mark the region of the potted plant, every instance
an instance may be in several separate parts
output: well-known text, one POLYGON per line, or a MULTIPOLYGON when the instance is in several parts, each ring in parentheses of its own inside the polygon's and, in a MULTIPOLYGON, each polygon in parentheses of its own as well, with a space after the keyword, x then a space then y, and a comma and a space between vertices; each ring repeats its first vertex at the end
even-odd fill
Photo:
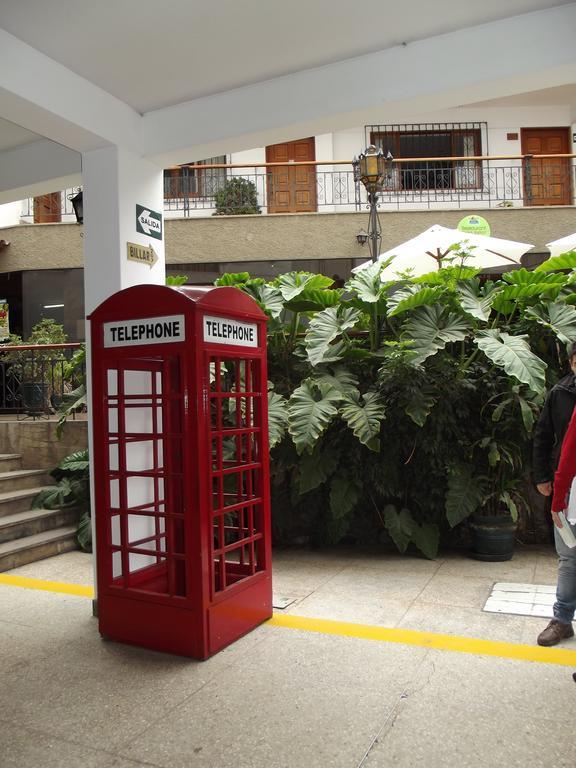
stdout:
POLYGON ((242 177, 234 177, 227 180, 221 189, 215 193, 215 202, 216 210, 215 215, 229 215, 260 214, 261 210, 258 204, 256 185, 251 181, 242 177))
POLYGON ((482 401, 477 420, 470 427, 472 437, 466 457, 466 462, 453 465, 450 469, 446 507, 449 522, 452 526, 468 517, 471 537, 471 556, 477 559, 489 561, 509 560, 513 554, 519 507, 528 505, 523 489, 526 483, 525 472, 529 458, 530 435, 534 421, 538 398, 519 384, 513 384, 494 370, 485 372, 481 379, 482 401))

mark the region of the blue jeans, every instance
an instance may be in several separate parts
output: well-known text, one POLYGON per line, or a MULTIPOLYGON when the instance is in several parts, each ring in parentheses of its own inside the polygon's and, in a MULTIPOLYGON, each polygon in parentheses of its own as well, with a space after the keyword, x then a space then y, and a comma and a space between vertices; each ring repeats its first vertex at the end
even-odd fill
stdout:
MULTIPOLYGON (((576 608, 576 548, 569 548, 563 541, 555 526, 554 531, 556 550, 559 558, 558 569, 558 575, 556 595, 556 601, 553 608, 555 618, 564 623, 568 624, 573 621, 576 608)), ((576 536, 576 525, 571 525, 572 531, 576 536)))

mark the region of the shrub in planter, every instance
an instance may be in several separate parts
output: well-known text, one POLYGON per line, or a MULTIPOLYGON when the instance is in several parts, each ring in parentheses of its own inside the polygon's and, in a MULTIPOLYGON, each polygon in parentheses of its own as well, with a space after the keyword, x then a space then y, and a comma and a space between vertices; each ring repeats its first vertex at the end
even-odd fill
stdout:
POLYGON ((221 189, 216 192, 214 197, 216 210, 215 215, 261 214, 261 210, 258 204, 256 185, 249 180, 242 177, 234 177, 227 180, 221 189))

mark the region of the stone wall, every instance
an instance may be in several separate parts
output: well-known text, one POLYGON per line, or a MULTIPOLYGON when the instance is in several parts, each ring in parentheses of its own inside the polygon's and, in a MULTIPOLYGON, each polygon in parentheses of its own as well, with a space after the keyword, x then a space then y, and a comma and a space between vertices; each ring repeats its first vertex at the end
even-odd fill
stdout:
POLYGON ((39 419, 33 420, 27 419, 18 421, 0 421, 0 453, 22 453, 24 469, 44 469, 51 470, 59 463, 61 459, 73 452, 86 449, 88 444, 87 429, 87 423, 86 419, 68 420, 61 439, 56 436, 57 421, 39 419))
MULTIPOLYGON (((359 246, 356 241, 357 231, 368 228, 368 212, 326 213, 255 215, 222 217, 210 216, 186 219, 169 219, 165 221, 167 264, 306 259, 369 258, 368 246, 359 246)), ((572 233, 576 228, 573 207, 545 207, 496 209, 478 211, 466 209, 455 210, 380 212, 382 231, 382 250, 386 250, 418 234, 433 224, 455 227, 464 216, 479 212, 490 222, 493 236, 534 243, 538 251, 545 251, 545 243, 572 233)), ((11 243, 0 255, 0 272, 35 269, 83 267, 82 227, 76 224, 51 224, 23 225, 1 229, 0 236, 11 243)))

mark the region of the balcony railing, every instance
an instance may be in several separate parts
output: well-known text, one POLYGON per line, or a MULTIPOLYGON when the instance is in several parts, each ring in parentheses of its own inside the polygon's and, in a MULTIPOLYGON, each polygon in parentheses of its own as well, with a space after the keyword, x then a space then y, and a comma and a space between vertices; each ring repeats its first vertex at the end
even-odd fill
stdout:
POLYGON ((56 412, 64 395, 72 391, 79 385, 83 373, 76 371, 72 377, 67 374, 68 363, 74 352, 83 345, 76 343, 51 345, 0 345, 0 413, 36 418, 56 412))
MULTIPOLYGON (((414 210, 460 208, 473 209, 543 205, 573 205, 576 191, 576 154, 552 155, 478 156, 395 159, 392 163, 382 191, 379 195, 379 205, 384 210, 414 210)), ((265 163, 248 166, 234 164, 194 165, 179 166, 164 172, 164 211, 168 217, 187 217, 217 213, 217 199, 226 193, 229 180, 241 177, 254 185, 244 185, 245 200, 236 186, 232 205, 225 205, 224 209, 239 212, 253 201, 254 191, 261 213, 350 211, 361 210, 367 204, 365 188, 354 181, 351 161, 310 162, 265 163)), ((52 217, 44 220, 55 221, 72 217, 69 197, 77 190, 66 190, 54 198, 52 217)), ((34 219, 33 200, 23 214, 23 219, 34 219)))

